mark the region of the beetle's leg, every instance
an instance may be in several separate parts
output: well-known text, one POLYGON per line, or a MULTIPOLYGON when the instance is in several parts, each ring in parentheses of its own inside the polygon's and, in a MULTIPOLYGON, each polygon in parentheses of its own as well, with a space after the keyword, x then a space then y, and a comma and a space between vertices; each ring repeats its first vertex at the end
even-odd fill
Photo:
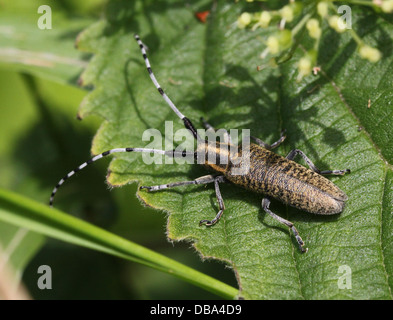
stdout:
POLYGON ((271 145, 264 142, 260 139, 256 137, 252 136, 249 137, 256 142, 259 145, 265 148, 266 149, 270 150, 275 148, 279 146, 286 138, 285 131, 287 130, 282 130, 280 135, 280 139, 275 142, 272 144, 271 145))
MULTIPOLYGON (((216 129, 211 125, 202 117, 201 120, 206 130, 214 130, 212 131, 216 132, 216 129)), ((227 130, 223 129, 220 130, 223 130, 223 134, 224 140, 226 143, 231 144, 231 138, 227 130)))
POLYGON ((225 209, 225 207, 221 193, 219 187, 219 183, 221 182, 225 182, 225 178, 223 176, 219 176, 214 179, 216 196, 219 206, 219 211, 214 219, 210 221, 205 219, 200 221, 199 223, 200 227, 203 223, 204 224, 207 226, 209 226, 213 225, 218 222, 218 221, 221 217, 225 209))
POLYGON ((290 160, 292 160, 298 155, 300 155, 306 162, 311 169, 315 172, 322 175, 328 174, 339 175, 343 175, 346 173, 351 173, 350 169, 340 170, 326 170, 322 171, 317 168, 313 163, 302 151, 298 149, 294 149, 288 154, 286 158, 290 160))
POLYGON ((265 212, 266 212, 272 217, 281 223, 282 223, 289 227, 292 231, 299 245, 300 250, 303 252, 307 252, 308 249, 303 247, 304 243, 293 223, 287 220, 286 220, 272 212, 269 208, 270 204, 270 198, 266 197, 262 199, 262 206, 265 212))
MULTIPOLYGON (((196 184, 194 185, 203 184, 214 183, 217 177, 212 175, 205 175, 207 176, 203 176, 191 181, 183 181, 166 184, 151 186, 141 186, 140 189, 145 189, 150 192, 152 191, 156 191, 185 185, 191 185, 196 184)), ((224 176, 219 176, 222 177, 224 176)))

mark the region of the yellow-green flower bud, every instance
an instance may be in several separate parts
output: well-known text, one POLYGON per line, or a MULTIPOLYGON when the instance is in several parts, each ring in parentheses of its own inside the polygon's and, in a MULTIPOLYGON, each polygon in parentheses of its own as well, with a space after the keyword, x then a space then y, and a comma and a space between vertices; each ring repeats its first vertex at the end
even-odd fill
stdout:
POLYGON ((238 27, 242 29, 244 28, 251 23, 251 20, 252 18, 250 13, 245 12, 241 14, 237 21, 238 25, 238 27))
POLYGON ((282 8, 281 7, 280 11, 279 11, 282 18, 286 20, 284 21, 291 22, 293 20, 294 16, 293 9, 288 5, 287 5, 282 8))
POLYGON ((321 29, 319 25, 319 21, 316 19, 311 19, 307 21, 306 27, 309 33, 310 37, 317 39, 319 39, 321 35, 321 29))
POLYGON ((328 13, 328 3, 324 1, 320 2, 319 2, 317 6, 317 11, 319 15, 323 18, 327 17, 328 13))
POLYGON ((299 71, 298 80, 299 80, 305 76, 311 74, 312 70, 312 62, 310 58, 311 57, 305 56, 300 59, 298 63, 298 73, 299 71))
POLYGON ((269 24, 272 18, 270 13, 267 11, 263 11, 261 14, 258 24, 263 28, 267 27, 269 24))
POLYGON ((330 17, 328 21, 331 28, 332 27, 336 32, 340 33, 344 32, 346 30, 345 27, 340 24, 340 17, 336 15, 334 15, 330 17))
POLYGON ((390 13, 393 12, 393 0, 384 0, 383 2, 382 0, 381 7, 382 11, 386 13, 390 13))
POLYGON ((279 31, 278 38, 281 50, 284 50, 288 48, 292 45, 292 34, 291 30, 286 29, 279 31))
POLYGON ((362 58, 369 60, 369 61, 374 63, 380 60, 381 58, 381 52, 377 49, 366 45, 362 45, 359 49, 359 53, 362 58))
POLYGON ((279 52, 288 48, 292 45, 292 32, 289 30, 285 29, 283 30, 282 30, 274 36, 270 36, 267 40, 266 45, 267 45, 267 49, 272 55, 279 53, 279 52))
POLYGON ((271 54, 275 54, 279 53, 280 49, 279 41, 277 37, 273 36, 269 36, 268 40, 267 38, 267 44, 266 42, 269 51, 271 54))

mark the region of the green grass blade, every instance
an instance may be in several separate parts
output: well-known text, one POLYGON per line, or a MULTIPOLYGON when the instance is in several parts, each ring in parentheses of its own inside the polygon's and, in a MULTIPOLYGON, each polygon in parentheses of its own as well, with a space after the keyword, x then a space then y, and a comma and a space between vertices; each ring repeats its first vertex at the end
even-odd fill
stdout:
POLYGON ((238 290, 224 283, 155 252, 88 223, 66 214, 56 209, 52 208, 7 190, 0 189, 0 220, 64 241, 96 250, 100 251, 139 263, 173 275, 188 282, 205 289, 227 299, 233 299, 238 295, 238 290))

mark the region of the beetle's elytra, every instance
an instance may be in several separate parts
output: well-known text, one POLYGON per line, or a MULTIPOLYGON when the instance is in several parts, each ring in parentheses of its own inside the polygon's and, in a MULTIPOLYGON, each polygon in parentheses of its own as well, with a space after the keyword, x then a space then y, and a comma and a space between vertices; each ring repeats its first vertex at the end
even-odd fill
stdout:
POLYGON ((342 212, 344 206, 344 202, 348 199, 344 192, 339 189, 335 184, 321 175, 289 159, 276 154, 269 150, 255 144, 251 144, 249 157, 250 161, 248 173, 244 175, 231 175, 230 172, 223 174, 230 182, 255 192, 264 194, 279 200, 286 204, 311 213, 320 214, 336 214, 342 212))
MULTIPOLYGON (((297 241, 302 252, 305 252, 304 243, 293 223, 278 216, 269 209, 270 198, 274 198, 286 204, 311 213, 326 215, 341 213, 348 196, 329 180, 322 176, 327 174, 342 175, 351 171, 349 169, 320 171, 302 151, 294 149, 285 157, 276 154, 270 150, 280 145, 286 137, 282 134, 279 140, 270 145, 254 137, 250 137, 255 143, 238 145, 235 155, 227 151, 233 146, 227 131, 225 143, 213 143, 201 138, 191 121, 181 113, 162 89, 154 75, 149 62, 144 45, 139 36, 135 35, 144 59, 149 76, 160 94, 171 108, 182 121, 186 129, 190 131, 198 144, 197 151, 191 152, 172 150, 168 151, 144 148, 116 148, 103 152, 77 167, 60 180, 52 192, 49 203, 52 207, 54 197, 60 186, 70 177, 88 165, 103 157, 113 153, 124 152, 140 152, 155 153, 171 157, 180 157, 191 156, 195 158, 203 156, 203 164, 217 174, 203 176, 191 181, 185 181, 153 186, 140 186, 148 191, 156 191, 184 185, 214 183, 216 195, 220 210, 213 220, 200 220, 200 225, 204 224, 208 226, 214 225, 221 217, 225 208, 219 185, 228 182, 254 192, 263 194, 262 207, 268 214, 291 229, 297 241), (307 162, 309 169, 293 161, 298 154, 307 162), (236 173, 236 169, 242 169, 243 174, 236 173), (217 160, 212 162, 211 158, 217 160)), ((205 129, 213 129, 211 125, 202 119, 205 129)))

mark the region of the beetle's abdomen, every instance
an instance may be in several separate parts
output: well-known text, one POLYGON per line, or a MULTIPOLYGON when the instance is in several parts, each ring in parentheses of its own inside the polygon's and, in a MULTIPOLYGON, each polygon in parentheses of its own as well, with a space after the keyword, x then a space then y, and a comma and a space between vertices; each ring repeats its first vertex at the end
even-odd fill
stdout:
POLYGON ((345 193, 329 180, 309 169, 293 161, 276 154, 257 145, 251 144, 249 154, 249 160, 246 161, 247 154, 243 149, 242 160, 236 167, 241 165, 248 168, 243 175, 233 175, 233 170, 229 170, 225 175, 228 180, 249 190, 275 198, 289 205, 311 213, 324 214, 333 214, 340 213, 344 207, 344 203, 347 199, 345 193))

